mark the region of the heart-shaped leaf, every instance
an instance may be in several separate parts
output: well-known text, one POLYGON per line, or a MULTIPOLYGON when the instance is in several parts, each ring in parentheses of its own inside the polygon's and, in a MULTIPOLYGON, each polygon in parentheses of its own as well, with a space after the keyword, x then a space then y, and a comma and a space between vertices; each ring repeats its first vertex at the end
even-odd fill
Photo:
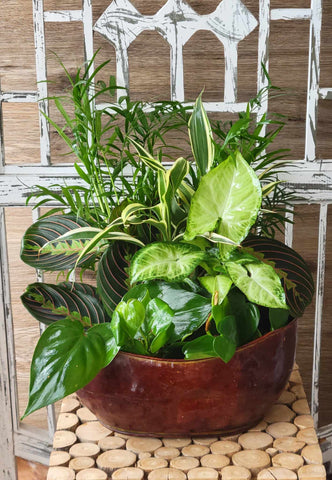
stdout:
MULTIPOLYGON (((57 243, 55 241, 57 238, 67 233, 80 227, 90 227, 86 221, 73 215, 55 215, 41 219, 30 226, 25 233, 22 241, 21 258, 27 264, 35 268, 52 271, 59 271, 73 268, 79 256, 85 245, 89 240, 84 237, 57 243), (43 251, 42 247, 52 240, 52 248, 43 251)), ((93 258, 93 253, 92 253, 80 261, 80 265, 84 264, 93 258)))
POLYGON ((262 262, 257 261, 257 263, 240 264, 235 262, 227 262, 226 266, 228 273, 236 286, 245 294, 249 301, 266 307, 287 309, 284 291, 279 278, 273 267, 262 262))
MULTIPOLYGON (((107 347, 103 338, 102 331, 94 328, 85 331, 80 321, 64 319, 50 325, 40 337, 33 356, 31 367, 29 401, 23 418, 34 411, 52 403, 74 392, 89 383, 106 364, 111 355, 107 355, 107 347)), ((113 348, 113 355, 117 349, 113 348)), ((111 330, 107 333, 111 336, 111 330)))
POLYGON ((78 320, 85 326, 90 326, 93 324, 102 323, 109 320, 106 313, 103 308, 102 304, 96 296, 90 293, 95 293, 94 288, 88 285, 66 282, 67 283, 57 285, 42 283, 36 283, 29 285, 26 291, 21 297, 22 302, 26 309, 39 321, 47 325, 66 318, 78 320))
MULTIPOLYGON (((261 203, 261 189, 259 181, 254 171, 243 158, 238 151, 235 157, 231 156, 203 177, 197 190, 192 199, 184 240, 188 241, 199 235, 203 235, 210 231, 222 235, 239 244, 247 235, 257 216, 261 203)), ((222 258, 226 258, 235 247, 220 243, 220 250, 222 258)))
POLYGON ((270 239, 262 237, 252 236, 243 241, 243 245, 248 251, 257 256, 265 262, 272 265, 282 279, 282 283, 284 287, 287 303, 290 309, 290 314, 294 317, 300 317, 303 313, 306 307, 311 303, 315 290, 313 278, 309 267, 302 257, 290 247, 275 239, 270 239))
POLYGON ((182 243, 170 243, 166 242, 162 243, 156 243, 150 244, 136 252, 131 262, 129 271, 131 283, 147 280, 158 279, 162 279, 168 281, 180 281, 187 277, 198 265, 205 258, 205 253, 197 247, 193 245, 182 243))
POLYGON ((179 283, 170 283, 162 281, 151 281, 134 287, 125 295, 124 300, 131 298, 139 298, 139 295, 144 296, 147 289, 151 298, 159 298, 169 306, 174 313, 173 322, 175 326, 174 332, 170 341, 175 342, 183 339, 203 325, 207 319, 211 309, 211 303, 210 299, 194 292, 186 289, 179 283))

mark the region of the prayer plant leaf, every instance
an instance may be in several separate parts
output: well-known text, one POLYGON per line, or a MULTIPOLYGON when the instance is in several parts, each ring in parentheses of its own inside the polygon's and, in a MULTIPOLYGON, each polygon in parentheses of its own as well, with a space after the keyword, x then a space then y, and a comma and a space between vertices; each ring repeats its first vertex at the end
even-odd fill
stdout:
POLYGON ((85 326, 90 326, 94 324, 103 323, 109 320, 102 304, 89 285, 66 282, 66 283, 57 285, 42 283, 36 283, 29 285, 25 293, 21 296, 21 300, 26 309, 39 321, 47 325, 57 321, 66 319, 67 318, 80 321, 85 326))
MULTIPOLYGON (((261 203, 261 189, 259 181, 254 171, 243 158, 238 151, 234 156, 230 156, 223 162, 209 172, 202 178, 199 186, 192 199, 184 240, 189 241, 199 235, 203 235, 210 231, 226 237, 234 242, 239 243, 246 237, 257 216, 261 203)), ((234 246, 219 244, 220 252, 223 259, 227 258, 234 246)))
MULTIPOLYGON (((72 269, 75 265, 80 254, 84 247, 89 241, 84 236, 81 238, 77 237, 72 240, 66 240, 62 242, 55 242, 59 237, 81 227, 87 228, 91 226, 84 220, 75 216, 76 215, 54 215, 37 221, 28 228, 23 237, 21 251, 21 259, 29 265, 35 268, 52 271, 59 271, 68 269, 72 269), (47 249, 42 248, 51 241, 47 249)), ((80 261, 80 265, 86 264, 88 260, 93 259, 95 254, 91 253, 80 261)))
POLYGON ((205 253, 197 247, 189 244, 181 243, 157 242, 150 244, 136 252, 131 262, 129 272, 130 280, 131 284, 140 281, 156 279, 162 279, 168 281, 180 281, 187 277, 195 269, 205 256, 205 253))
POLYGON ((193 111, 188 124, 189 129, 189 133, 192 151, 199 171, 202 176, 206 174, 211 168, 214 158, 214 146, 211 127, 207 114, 203 106, 202 99, 202 94, 200 94, 195 103, 193 111))
POLYGON ((97 273, 97 289, 102 301, 104 308, 111 317, 116 306, 128 290, 127 282, 128 278, 127 270, 130 265, 126 259, 127 251, 125 243, 119 242, 113 242, 104 253, 99 261, 97 273))
POLYGON ((257 261, 257 263, 240 264, 235 262, 227 262, 226 266, 228 273, 236 286, 244 293, 249 301, 266 307, 287 309, 284 290, 278 276, 273 267, 262 262, 257 261))
MULTIPOLYGON (((87 385, 108 362, 112 360, 117 352, 117 348, 113 343, 108 341, 108 345, 104 342, 105 331, 108 327, 103 326, 98 330, 99 325, 86 331, 80 321, 75 320, 63 319, 49 326, 42 335, 39 340, 34 353, 31 366, 29 401, 23 418, 38 409, 55 402, 87 385)), ((112 336, 110 328, 107 335, 112 336)))

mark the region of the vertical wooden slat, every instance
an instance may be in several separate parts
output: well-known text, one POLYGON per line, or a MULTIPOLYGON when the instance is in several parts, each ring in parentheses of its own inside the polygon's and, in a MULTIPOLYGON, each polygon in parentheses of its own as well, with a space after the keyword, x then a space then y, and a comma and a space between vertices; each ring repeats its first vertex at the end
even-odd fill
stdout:
POLYGON ((12 389, 15 384, 15 377, 13 377, 13 370, 15 373, 15 359, 13 345, 13 334, 10 297, 8 259, 6 245, 7 239, 6 239, 5 216, 4 209, 2 206, 0 209, 0 337, 1 341, 0 358, 0 428, 1 435, 0 448, 0 476, 1 480, 12 480, 16 479, 16 465, 14 453, 14 440, 13 433, 15 424, 14 419, 17 413, 16 404, 17 396, 13 397, 13 389, 16 394, 16 388, 12 389))
MULTIPOLYGON (((269 72, 269 46, 270 24, 270 0, 260 0, 259 23, 259 29, 258 52, 258 65, 257 88, 257 92, 268 86, 268 80, 265 75, 264 68, 269 72)), ((257 119, 260 120, 263 115, 268 111, 268 97, 266 94, 262 99, 260 107, 257 114, 257 119)), ((264 126, 261 132, 262 137, 266 132, 266 127, 264 126)))
POLYGON ((292 247, 293 243, 293 222, 292 224, 294 217, 293 209, 292 207, 292 211, 286 212, 286 214, 285 216, 288 221, 289 219, 289 221, 285 223, 285 244, 290 247, 292 247))
POLYGON ((320 41, 322 21, 322 0, 311 0, 311 7, 312 15, 310 25, 309 56, 308 63, 308 75, 307 98, 306 125, 305 150, 305 157, 306 161, 314 161, 316 157, 316 137, 318 108, 319 92, 320 62, 320 41))
POLYGON ((315 312, 314 350, 313 355, 312 389, 311 394, 311 412, 313 416, 316 429, 318 425, 319 391, 319 373, 320 365, 321 343, 321 330, 323 311, 324 288, 325 274, 326 241, 327 221, 327 216, 328 204, 322 203, 320 209, 318 246, 317 263, 316 299, 315 312))
POLYGON ((44 7, 43 0, 33 0, 34 33, 36 65, 36 73, 39 107, 40 137, 40 146, 41 164, 46 165, 50 165, 50 145, 49 126, 45 115, 48 115, 48 107, 47 94, 48 96, 47 82, 46 51, 44 25, 44 7))
POLYGON ((225 59, 225 71, 224 94, 224 101, 226 104, 236 102, 237 98, 237 75, 238 61, 237 42, 228 39, 224 41, 225 45, 224 51, 225 59))
POLYGON ((3 111, 2 107, 3 99, 3 95, 1 89, 1 76, 0 79, 0 173, 5 164, 5 153, 4 144, 3 125, 3 111))
POLYGON ((170 51, 170 58, 171 80, 171 100, 184 101, 184 83, 183 60, 183 47, 177 34, 175 32, 174 37, 174 43, 171 44, 170 51))

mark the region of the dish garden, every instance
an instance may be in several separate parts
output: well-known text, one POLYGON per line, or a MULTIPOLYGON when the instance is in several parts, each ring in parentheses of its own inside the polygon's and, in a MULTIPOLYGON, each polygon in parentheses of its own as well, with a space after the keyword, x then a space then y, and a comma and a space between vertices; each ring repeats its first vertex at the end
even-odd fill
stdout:
POLYGON ((208 120, 200 94, 191 110, 178 102, 161 102, 149 106, 132 101, 125 95, 117 102, 96 110, 95 103, 105 95, 115 95, 114 81, 93 83, 103 64, 89 78, 84 68, 78 70, 74 79, 67 73, 70 86, 67 96, 52 99, 65 122, 62 126, 48 119, 77 158, 76 169, 82 186, 56 186, 49 190, 39 187, 31 195, 38 207, 58 204, 27 229, 22 242, 21 260, 42 271, 75 272, 76 279, 68 278, 55 284, 37 283, 28 286, 21 300, 29 312, 47 327, 36 347, 31 366, 30 396, 25 416, 76 391, 83 402, 93 410, 103 423, 117 430, 131 433, 180 435, 238 431, 258 421, 284 388, 293 365, 296 339, 296 318, 300 317, 313 296, 313 280, 305 261, 293 250, 275 238, 276 231, 282 231, 292 197, 278 180, 278 172, 287 169, 286 150, 273 150, 271 145, 283 126, 281 118, 264 116, 256 121, 255 110, 264 96, 274 92, 272 84, 258 95, 236 121, 225 123, 208 120), (191 151, 188 155, 167 142, 168 134, 187 131, 191 151), (84 281, 84 272, 90 270, 95 273, 96 283, 84 281))

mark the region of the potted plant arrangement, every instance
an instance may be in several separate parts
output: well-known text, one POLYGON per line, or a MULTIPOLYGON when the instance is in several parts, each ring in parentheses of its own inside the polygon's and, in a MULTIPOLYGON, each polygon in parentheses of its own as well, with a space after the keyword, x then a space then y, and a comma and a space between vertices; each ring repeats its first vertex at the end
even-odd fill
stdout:
MULTIPOLYGON (((73 120, 57 97, 56 103, 65 120, 65 127, 54 126, 81 162, 74 165, 88 187, 62 187, 59 193, 41 188, 32 194, 41 198, 38 207, 53 199, 63 204, 29 227, 22 241, 22 259, 31 266, 47 271, 96 270, 96 286, 80 281, 64 281, 57 284, 36 283, 29 285, 22 297, 23 304, 36 319, 48 325, 37 344, 31 366, 30 396, 25 415, 75 392, 106 426, 125 433, 175 436, 238 432, 256 424, 284 389, 293 366, 296 342, 296 320, 313 297, 313 281, 308 267, 299 255, 281 242, 256 233, 272 233, 284 218, 278 206, 281 189, 272 164, 282 152, 265 153, 265 149, 279 131, 280 126, 265 135, 260 135, 264 123, 269 123, 265 116, 251 132, 253 100, 237 121, 224 131, 218 124, 211 125, 199 95, 188 122, 189 136, 193 159, 177 158, 168 169, 161 163, 165 133, 170 129, 183 127, 188 117, 187 110, 180 104, 165 101, 149 113, 138 103, 131 103, 126 96, 112 109, 95 111, 89 90, 93 79, 80 71, 70 85, 76 114, 73 120), (123 169, 129 166, 133 169, 132 183, 125 177, 123 169), (119 117, 124 117, 125 135, 119 126, 119 117), (109 123, 101 123, 102 114, 108 115, 109 123), (69 128, 73 136, 67 136, 65 128, 69 128), (109 141, 101 141, 106 133, 109 141)), ((98 94, 113 91, 114 85, 100 84, 98 94)))

